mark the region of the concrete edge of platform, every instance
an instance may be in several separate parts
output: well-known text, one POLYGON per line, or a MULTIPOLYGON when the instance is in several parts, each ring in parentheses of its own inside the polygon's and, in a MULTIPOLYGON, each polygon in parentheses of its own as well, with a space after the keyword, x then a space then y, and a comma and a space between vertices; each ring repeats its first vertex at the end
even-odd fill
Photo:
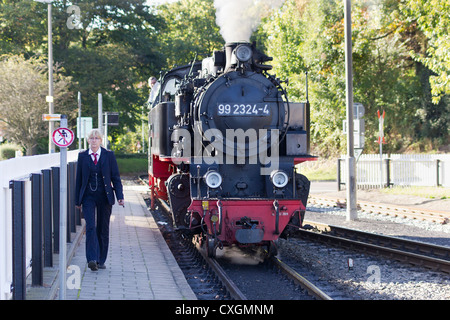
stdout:
MULTIPOLYGON (((27 285, 26 300, 54 300, 58 292, 59 286, 59 263, 58 254, 53 255, 54 267, 44 267, 44 286, 31 286, 31 272, 27 279, 27 285)), ((81 221, 81 226, 76 226, 76 232, 71 234, 74 235, 73 241, 67 244, 67 248, 66 257, 67 265, 70 265, 70 263, 75 254, 76 250, 80 243, 85 230, 85 222, 83 218, 81 221)))
MULTIPOLYGON (((177 262, 159 229, 156 222, 153 217, 150 211, 147 211, 145 216, 149 219, 151 227, 156 229, 159 231, 156 233, 156 240, 158 244, 163 252, 168 265, 174 277, 174 280, 184 300, 197 300, 197 297, 188 283, 185 276, 183 272, 178 265, 178 262, 177 262)), ((134 190, 140 195, 139 200, 143 209, 147 207, 143 198, 141 194, 147 190, 134 190)))

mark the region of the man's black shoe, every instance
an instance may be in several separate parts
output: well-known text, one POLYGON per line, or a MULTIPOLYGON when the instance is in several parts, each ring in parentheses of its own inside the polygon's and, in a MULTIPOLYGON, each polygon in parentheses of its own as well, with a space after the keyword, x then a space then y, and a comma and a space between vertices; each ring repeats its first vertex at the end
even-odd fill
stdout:
POLYGON ((88 266, 92 271, 97 271, 98 269, 97 262, 95 261, 89 261, 88 266))

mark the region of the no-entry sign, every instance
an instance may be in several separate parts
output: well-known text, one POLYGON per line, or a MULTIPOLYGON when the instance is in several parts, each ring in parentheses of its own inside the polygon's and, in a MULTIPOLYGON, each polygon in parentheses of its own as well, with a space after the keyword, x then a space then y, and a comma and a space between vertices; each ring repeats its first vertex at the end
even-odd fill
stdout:
POLYGON ((74 135, 73 131, 67 128, 59 128, 55 130, 54 130, 53 134, 52 139, 55 144, 60 147, 67 147, 71 145, 74 139, 74 135))

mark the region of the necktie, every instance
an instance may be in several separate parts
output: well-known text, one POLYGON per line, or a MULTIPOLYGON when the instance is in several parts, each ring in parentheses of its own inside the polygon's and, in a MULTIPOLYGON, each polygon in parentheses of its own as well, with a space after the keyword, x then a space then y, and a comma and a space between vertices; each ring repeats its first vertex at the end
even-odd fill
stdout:
POLYGON ((93 153, 94 159, 94 164, 96 165, 98 161, 97 160, 97 153, 93 153))

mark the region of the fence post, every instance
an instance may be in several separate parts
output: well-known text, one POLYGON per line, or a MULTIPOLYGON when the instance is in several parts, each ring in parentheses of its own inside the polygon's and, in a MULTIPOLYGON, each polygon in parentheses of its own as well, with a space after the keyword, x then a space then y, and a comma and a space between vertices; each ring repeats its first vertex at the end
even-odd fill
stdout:
POLYGON ((60 167, 52 167, 52 192, 53 214, 53 231, 54 229, 53 239, 54 253, 59 253, 60 248, 59 245, 60 229, 59 231, 60 211, 60 196, 59 198, 60 190, 60 167))
POLYGON ((340 160, 342 159, 338 158, 337 161, 337 185, 338 191, 341 191, 341 164, 340 160))
POLYGON ((70 173, 70 167, 69 163, 66 163, 66 243, 71 243, 71 235, 72 229, 74 226, 73 222, 74 222, 73 216, 72 213, 72 209, 70 205, 71 201, 70 184, 71 184, 70 173))
POLYGON ((74 174, 73 175, 74 169, 74 162, 69 162, 68 165, 68 187, 67 191, 68 193, 68 212, 70 212, 71 226, 71 232, 76 232, 76 222, 75 201, 75 180, 76 178, 74 174))
POLYGON ((72 200, 71 206, 73 207, 75 216, 75 223, 76 225, 81 226, 81 217, 80 210, 75 207, 76 203, 76 189, 75 191, 76 183, 76 182, 77 162, 78 161, 70 162, 71 166, 72 184, 70 188, 71 188, 72 200))
POLYGON ((52 230, 53 232, 52 223, 52 192, 51 169, 45 169, 41 171, 42 173, 42 179, 43 201, 43 225, 44 253, 44 267, 53 267, 53 255, 52 248, 53 250, 52 235, 52 230))
POLYGON ((42 286, 43 284, 43 238, 43 228, 42 205, 41 174, 37 174, 33 173, 31 176, 32 210, 32 286, 42 286))
POLYGON ((386 187, 389 188, 390 188, 391 184, 390 173, 390 160, 388 157, 386 160, 385 158, 386 166, 386 187))
POLYGON ((13 300, 25 300, 26 294, 26 250, 25 246, 26 242, 25 235, 25 210, 24 181, 14 181, 10 181, 9 187, 12 191, 12 242, 13 264, 13 275, 12 282, 13 300))
POLYGON ((438 159, 436 159, 436 186, 440 186, 439 176, 440 174, 440 160, 438 159))

